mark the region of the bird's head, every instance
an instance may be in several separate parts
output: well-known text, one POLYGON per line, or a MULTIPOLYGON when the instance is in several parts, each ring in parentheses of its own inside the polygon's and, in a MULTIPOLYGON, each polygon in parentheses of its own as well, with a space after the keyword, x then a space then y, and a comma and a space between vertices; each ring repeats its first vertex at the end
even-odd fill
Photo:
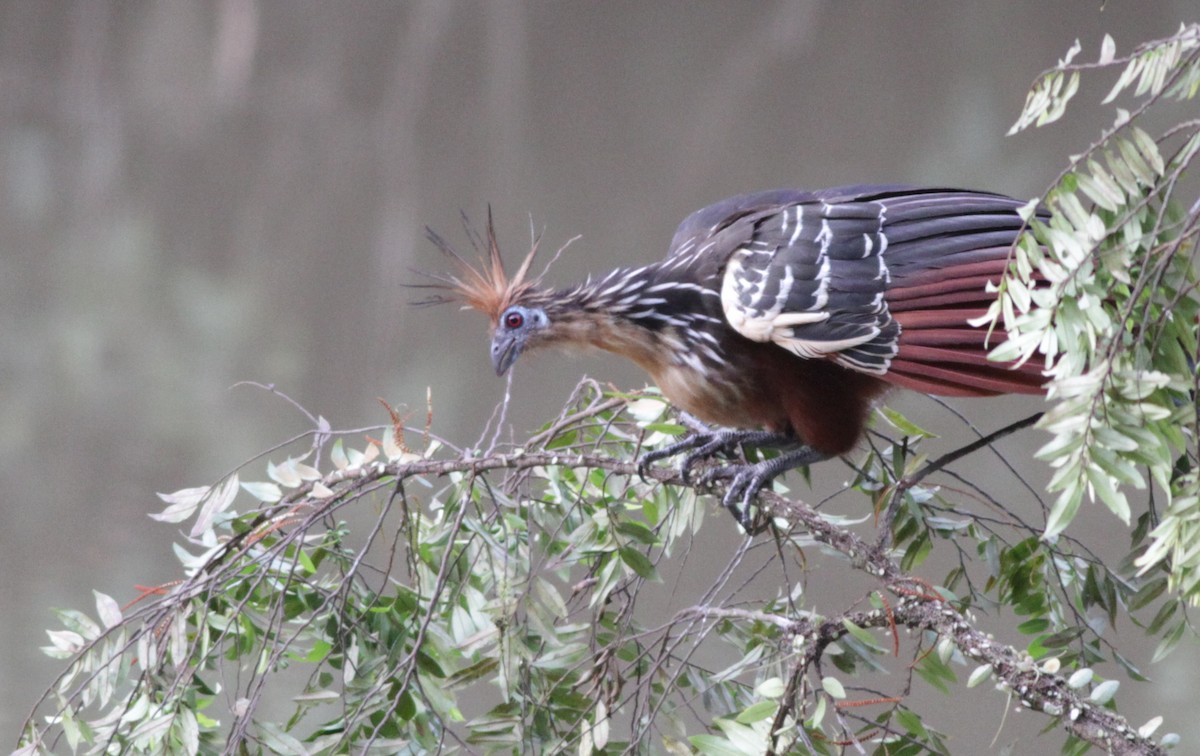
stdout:
POLYGON ((442 237, 427 228, 427 235, 454 264, 457 269, 455 273, 430 275, 434 282, 425 286, 440 291, 424 303, 458 302, 465 308, 478 310, 489 317, 492 329, 491 354, 492 363, 498 375, 503 375, 516 361, 520 355, 563 337, 555 326, 560 325, 554 299, 549 291, 538 287, 543 276, 530 277, 530 268, 537 251, 536 240, 514 275, 509 276, 503 265, 490 213, 485 238, 472 235, 473 244, 480 253, 480 265, 473 265, 456 252, 442 237))
POLYGON ((522 352, 537 346, 542 342, 549 341, 552 334, 550 327, 550 319, 544 307, 532 304, 523 304, 518 303, 510 306, 501 313, 493 329, 491 344, 491 359, 497 375, 503 375, 515 362, 522 352))

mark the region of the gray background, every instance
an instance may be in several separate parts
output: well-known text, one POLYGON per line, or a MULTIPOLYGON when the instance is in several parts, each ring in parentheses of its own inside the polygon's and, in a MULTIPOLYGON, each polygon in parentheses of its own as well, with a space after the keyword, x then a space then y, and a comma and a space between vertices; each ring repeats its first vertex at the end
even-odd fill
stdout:
MULTIPOLYGON (((411 309, 413 270, 443 265, 422 234, 427 223, 460 243, 459 211, 481 221, 490 202, 511 257, 527 246, 530 214, 551 248, 582 233, 549 276, 554 283, 662 256, 677 221, 707 203, 746 189, 867 182, 905 182, 968 186, 1033 197, 1112 119, 1096 106, 1112 77, 1085 88, 1066 123, 1006 139, 1032 80, 1080 37, 1091 60, 1109 31, 1123 54, 1135 43, 1171 33, 1196 10, 1191 2, 652 2, 224 2, 3 2, 0 7, 0 457, 4 520, 0 540, 0 733, 7 737, 59 665, 38 654, 53 607, 91 608, 93 587, 127 601, 135 586, 175 578, 174 530, 144 516, 159 505, 153 493, 211 481, 254 453, 307 427, 301 414, 266 392, 230 386, 241 379, 272 383, 339 428, 384 422, 376 396, 423 411, 426 386, 432 386, 437 433, 470 445, 504 390, 489 368, 482 319, 450 308, 411 309)), ((615 358, 544 359, 517 367, 511 419, 518 437, 551 417, 582 373, 636 388, 645 378, 615 358)), ((1194 649, 1148 671, 1159 683, 1123 692, 1136 725, 1158 710, 1174 713, 1166 727, 1200 739, 1190 692, 1196 672, 1194 649)), ((986 744, 1002 708, 993 694, 969 694, 986 708, 986 744)), ((1027 401, 983 408, 992 421, 1037 405, 1027 401)), ((900 396, 898 406, 919 413, 930 404, 900 396)), ((730 528, 714 536, 732 550, 737 538, 730 528)), ((1138 631, 1126 628, 1119 642, 1136 642, 1138 631)))

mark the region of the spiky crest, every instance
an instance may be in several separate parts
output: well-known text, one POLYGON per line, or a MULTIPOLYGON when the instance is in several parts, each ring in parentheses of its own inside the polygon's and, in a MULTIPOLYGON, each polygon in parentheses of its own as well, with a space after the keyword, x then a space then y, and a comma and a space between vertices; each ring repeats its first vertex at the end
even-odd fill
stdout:
POLYGON ((505 269, 499 248, 491 211, 489 207, 485 241, 468 231, 474 248, 480 252, 480 264, 476 267, 466 260, 443 238, 430 228, 426 228, 427 237, 459 268, 457 274, 428 274, 437 282, 427 286, 447 292, 442 296, 436 296, 426 303, 455 301, 486 314, 494 326, 506 309, 533 291, 541 281, 541 276, 529 280, 529 271, 538 250, 538 239, 534 239, 530 252, 525 257, 514 275, 510 277, 505 269), (480 247, 486 245, 486 253, 480 247))

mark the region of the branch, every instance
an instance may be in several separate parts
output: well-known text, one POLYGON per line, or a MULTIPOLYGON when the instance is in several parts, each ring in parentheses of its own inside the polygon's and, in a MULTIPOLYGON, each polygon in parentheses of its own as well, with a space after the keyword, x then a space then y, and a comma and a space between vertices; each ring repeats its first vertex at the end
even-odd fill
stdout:
MULTIPOLYGON (((792 634, 821 640, 818 650, 847 633, 843 619, 862 627, 885 628, 897 625, 916 630, 927 630, 951 641, 964 656, 989 665, 1004 687, 1014 692, 1024 706, 1058 719, 1063 729, 1081 739, 1117 754, 1165 754, 1165 750, 1141 735, 1120 715, 1085 699, 1061 674, 1045 672, 1024 652, 995 641, 945 601, 922 587, 926 583, 904 572, 882 544, 872 544, 849 529, 834 524, 802 501, 788 499, 767 490, 759 494, 759 505, 772 519, 783 521, 844 556, 858 569, 880 580, 889 591, 901 597, 891 616, 885 611, 846 613, 813 625, 810 619, 770 620, 771 624, 785 625, 792 634)), ((446 476, 456 472, 476 476, 499 470, 523 471, 552 466, 599 469, 636 481, 639 467, 633 462, 606 455, 519 450, 472 459, 374 463, 359 469, 339 471, 319 481, 340 499, 364 488, 376 487, 391 477, 401 481, 414 477, 446 476)), ((645 472, 658 483, 701 492, 701 484, 685 482, 677 469, 653 467, 645 472)), ((294 492, 286 501, 259 516, 260 522, 269 522, 310 494, 311 483, 294 492)), ((231 540, 229 548, 214 557, 202 572, 212 574, 244 548, 231 540)), ((723 610, 726 619, 762 619, 761 614, 723 610)), ((970 446, 976 448, 996 439, 990 436, 970 446)), ((943 458, 931 463, 931 469, 951 460, 943 458)), ((1014 425, 1023 426, 1036 418, 1027 418, 1014 425)), ((945 456, 956 459, 963 454, 953 453, 945 456)), ((719 610, 701 609, 693 612, 711 612, 719 610)))
MULTIPOLYGON (((223 531, 225 540, 165 595, 128 609, 115 625, 76 650, 76 661, 44 695, 34 714, 45 704, 61 716, 84 708, 90 687, 120 665, 137 648, 140 658, 173 659, 175 677, 181 686, 237 632, 226 628, 200 646, 201 633, 189 642, 187 664, 172 648, 172 628, 181 628, 191 611, 201 627, 210 602, 241 595, 231 612, 241 612, 251 592, 268 585, 270 570, 286 564, 288 576, 295 576, 301 548, 316 530, 335 522, 341 508, 373 492, 393 492, 383 513, 396 501, 402 506, 401 531, 416 541, 423 528, 413 522, 436 523, 459 534, 467 508, 415 518, 411 480, 458 476, 467 480, 460 503, 470 500, 476 479, 486 491, 488 474, 506 471, 506 483, 525 478, 536 469, 599 470, 639 487, 639 466, 623 456, 636 439, 632 425, 613 426, 613 418, 599 418, 614 407, 605 399, 564 415, 554 426, 566 433, 590 423, 600 428, 601 438, 625 439, 615 446, 588 441, 566 450, 525 449, 451 459, 431 459, 382 444, 390 460, 376 458, 380 447, 333 472, 295 485, 278 503, 263 507, 247 524, 223 531), (91 655, 117 633, 126 640, 121 648, 98 659, 91 655)), ((847 611, 824 619, 791 605, 772 611, 710 605, 716 587, 701 598, 701 605, 680 611, 665 627, 658 657, 648 660, 674 681, 679 673, 667 670, 669 664, 692 665, 687 657, 716 622, 770 626, 784 639, 780 649, 791 665, 787 688, 771 730, 781 733, 804 700, 799 694, 804 676, 819 669, 827 646, 847 634, 847 624, 890 631, 898 641, 898 626, 933 635, 952 644, 966 657, 989 666, 999 682, 1027 708, 1048 714, 1069 734, 1115 753, 1162 754, 1163 750, 1116 714, 1086 699, 1086 692, 1071 688, 1063 676, 1047 671, 1023 651, 992 640, 923 581, 905 571, 892 551, 826 518, 806 503, 763 491, 757 503, 776 528, 776 548, 799 547, 789 536, 795 532, 844 556, 854 568, 873 577, 899 600, 878 611, 847 611), (680 658, 666 638, 678 624, 691 648, 680 658)), ((446 582, 464 568, 459 559, 466 551, 446 549, 412 587, 421 602, 413 614, 414 641, 378 677, 348 716, 354 721, 370 713, 365 704, 389 689, 418 691, 417 661, 438 605, 452 591, 446 582)), ((341 607, 349 582, 362 579, 363 556, 383 527, 382 514, 356 557, 346 561, 337 590, 319 589, 321 605, 306 622, 328 608, 348 623, 352 615, 341 607)), ((269 625, 277 639, 263 642, 271 660, 280 660, 294 639, 280 612, 273 612, 269 625)), ((703 483, 686 483, 677 469, 657 467, 645 471, 652 484, 705 493, 703 483)), ((619 622, 629 622, 633 598, 647 574, 644 568, 607 595, 626 608, 619 622)), ((616 662, 616 643, 605 641, 580 665, 604 671, 616 662)), ((593 672, 596 686, 611 678, 619 682, 606 699, 617 712, 619 683, 632 672, 614 667, 612 672, 593 672)), ((32 716, 26 726, 40 742, 52 743, 55 736, 32 716)), ((256 705, 268 672, 256 673, 247 700, 256 705)), ((236 719, 230 737, 246 739, 249 718, 236 719)), ((536 435, 538 446, 556 441, 557 433, 536 435)), ((495 620, 498 633, 512 618, 502 613, 495 620)), ((391 697, 386 711, 394 713, 402 699, 391 697)), ((738 553, 743 556, 755 542, 747 538, 738 553)), ((794 728, 789 737, 806 737, 804 728, 794 728)), ((154 675, 148 672, 137 685, 147 686, 154 675)), ((378 574, 392 581, 390 565, 378 574)), ((659 712, 660 703, 650 703, 649 715, 659 712)), ((584 582, 602 579, 593 571, 584 582)), ((728 579, 739 555, 721 579, 728 579)), ((621 546, 624 560, 631 546, 621 546)))

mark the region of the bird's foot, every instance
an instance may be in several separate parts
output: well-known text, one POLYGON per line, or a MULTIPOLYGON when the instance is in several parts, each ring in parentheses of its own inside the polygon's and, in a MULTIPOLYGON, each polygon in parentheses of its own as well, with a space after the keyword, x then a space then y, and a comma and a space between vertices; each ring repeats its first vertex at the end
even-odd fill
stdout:
POLYGON ((717 480, 727 480, 725 494, 722 499, 723 506, 729 511, 748 534, 757 533, 751 507, 758 493, 779 475, 791 469, 824 460, 828 456, 808 446, 801 445, 786 451, 778 456, 755 463, 734 464, 709 470, 701 481, 707 483, 717 480))
POLYGON ((756 463, 742 462, 711 468, 698 481, 705 485, 718 481, 727 481, 722 503, 749 534, 755 532, 752 504, 757 494, 777 476, 788 470, 826 459, 826 455, 808 446, 797 443, 795 437, 766 431, 719 429, 697 432, 663 448, 645 453, 638 461, 638 472, 644 478, 649 465, 657 461, 686 453, 679 465, 680 474, 685 484, 691 482, 691 470, 699 462, 720 453, 734 453, 739 446, 746 445, 761 447, 786 447, 785 451, 777 456, 756 463))
POLYGON ((719 453, 733 453, 739 445, 746 444, 761 446, 788 444, 794 443, 794 439, 767 431, 740 430, 734 429, 718 429, 696 432, 663 448, 647 452, 640 457, 637 464, 638 473, 644 480, 649 465, 660 460, 674 457, 682 453, 687 452, 679 464, 679 471, 684 483, 690 483, 691 470, 699 462, 719 453))

